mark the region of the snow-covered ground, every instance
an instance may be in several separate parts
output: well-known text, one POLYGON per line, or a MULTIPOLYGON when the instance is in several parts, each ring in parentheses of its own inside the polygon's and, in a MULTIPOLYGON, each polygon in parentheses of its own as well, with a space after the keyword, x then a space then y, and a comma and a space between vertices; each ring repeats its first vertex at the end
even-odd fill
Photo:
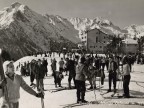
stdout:
MULTIPOLYGON (((121 99, 115 98, 110 96, 111 94, 100 95, 100 93, 99 89, 97 90, 96 91, 96 100, 97 100, 105 102, 108 104, 97 104, 83 105, 76 106, 74 107, 81 108, 117 108, 115 107, 122 108, 143 108, 144 106, 134 105, 122 105, 122 104, 130 102, 143 102, 144 104, 144 99, 138 97, 143 96, 144 98, 144 82, 143 78, 144 72, 144 65, 139 65, 135 64, 133 67, 133 71, 131 74, 130 90, 130 94, 134 96, 137 96, 137 98, 128 98, 130 99, 120 98, 121 99), (121 102, 121 104, 116 105, 110 104, 107 103, 115 102, 117 103, 121 102), (104 98, 105 97, 107 98, 104 98)), ((50 58, 48 58, 49 67, 48 65, 49 73, 48 71, 49 76, 44 79, 44 87, 46 91, 45 92, 45 97, 44 101, 45 105, 45 108, 63 108, 63 107, 76 102, 76 91, 75 89, 71 90, 64 90, 56 92, 50 92, 54 89, 55 89, 54 81, 53 77, 51 77, 50 58)), ((21 88, 20 96, 21 94, 20 103, 20 108, 42 108, 41 105, 41 99, 39 98, 33 97, 35 96, 30 95, 23 90, 21 88)), ((87 101, 95 101, 95 98, 94 91, 87 91, 86 93, 86 97, 85 97, 87 101)), ((102 93, 106 92, 106 91, 108 88, 108 79, 107 75, 108 75, 107 71, 105 71, 106 76, 104 86, 101 90, 102 93)), ((63 87, 67 87, 68 85, 68 78, 66 75, 62 81, 62 85, 63 87)), ((119 88, 118 92, 122 93, 122 83, 117 82, 117 88, 119 88)), ((30 80, 29 77, 24 77, 24 80, 29 84, 30 84, 30 80)), ((99 78, 97 78, 97 88, 99 85, 99 78)), ((56 55, 56 60, 58 61, 61 59, 57 56, 56 55)), ((87 86, 85 87, 89 88, 90 85, 89 84, 87 80, 87 86)), ((15 64, 15 65, 18 64, 19 61, 18 60, 15 64)), ((43 58, 39 56, 38 58, 43 58)), ((70 108, 72 107, 68 107, 66 108, 70 108)), ((19 73, 18 70, 17 73, 19 73)), ((29 58, 28 60, 30 60, 29 58)))

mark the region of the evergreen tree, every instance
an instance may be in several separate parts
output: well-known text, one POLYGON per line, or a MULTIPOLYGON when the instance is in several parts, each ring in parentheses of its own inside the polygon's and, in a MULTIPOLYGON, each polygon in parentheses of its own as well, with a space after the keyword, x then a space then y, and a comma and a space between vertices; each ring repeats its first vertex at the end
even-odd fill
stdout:
POLYGON ((4 50, 2 50, 2 55, 1 53, 3 61, 3 62, 9 60, 11 60, 11 57, 8 51, 4 50))

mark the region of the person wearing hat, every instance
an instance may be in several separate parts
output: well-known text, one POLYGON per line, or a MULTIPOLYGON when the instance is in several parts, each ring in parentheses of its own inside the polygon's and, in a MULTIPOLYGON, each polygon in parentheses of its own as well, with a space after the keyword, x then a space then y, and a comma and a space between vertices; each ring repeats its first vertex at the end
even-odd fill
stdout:
POLYGON ((13 62, 11 61, 7 61, 3 64, 5 71, 5 80, 1 81, 0 82, 0 97, 3 97, 3 102, 1 108, 19 108, 20 91, 20 87, 21 87, 27 92, 32 95, 36 96, 37 97, 43 97, 43 94, 39 93, 37 93, 30 87, 29 87, 21 76, 15 73, 14 66, 13 62), (3 93, 2 88, 4 86, 8 87, 7 88, 8 94, 8 100, 5 98, 3 93))

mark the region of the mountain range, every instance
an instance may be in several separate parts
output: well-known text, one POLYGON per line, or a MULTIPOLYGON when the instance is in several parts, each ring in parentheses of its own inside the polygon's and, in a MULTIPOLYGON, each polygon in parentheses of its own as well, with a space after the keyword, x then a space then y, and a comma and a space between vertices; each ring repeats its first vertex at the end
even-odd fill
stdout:
POLYGON ((115 25, 110 21, 102 18, 100 17, 96 17, 95 19, 83 18, 64 18, 58 15, 53 15, 45 14, 47 15, 42 15, 34 11, 27 6, 16 2, 9 7, 5 8, 1 11, 0 12, 0 46, 11 54, 12 58, 18 59, 33 52, 55 50, 60 50, 64 47, 68 49, 75 48, 77 47, 77 43, 81 41, 80 37, 85 33, 85 31, 96 28, 101 30, 106 33, 109 34, 122 37, 126 34, 127 36, 128 34, 132 35, 136 33, 140 35, 144 34, 144 26, 139 26, 133 25, 122 29, 115 25))

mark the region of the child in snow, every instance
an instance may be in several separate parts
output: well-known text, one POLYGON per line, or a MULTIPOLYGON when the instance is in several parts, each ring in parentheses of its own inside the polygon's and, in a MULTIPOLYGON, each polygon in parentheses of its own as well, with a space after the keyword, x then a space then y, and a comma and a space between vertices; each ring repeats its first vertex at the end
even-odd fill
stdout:
POLYGON ((64 77, 62 73, 63 72, 56 71, 54 72, 54 76, 55 82, 54 80, 55 84, 56 89, 57 87, 57 83, 59 87, 63 87, 61 86, 61 82, 64 77))

